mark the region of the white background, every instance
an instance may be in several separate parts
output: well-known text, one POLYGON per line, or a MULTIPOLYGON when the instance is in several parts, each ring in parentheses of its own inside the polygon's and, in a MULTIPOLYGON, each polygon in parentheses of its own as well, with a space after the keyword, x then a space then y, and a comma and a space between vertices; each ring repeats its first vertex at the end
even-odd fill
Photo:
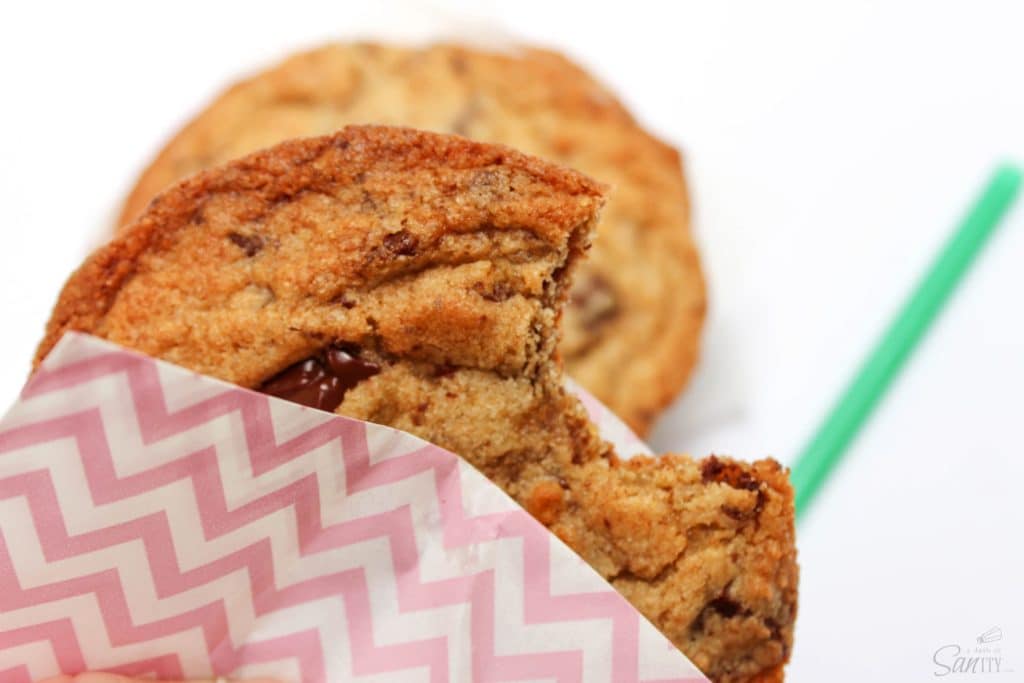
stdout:
MULTIPOLYGON (((1001 159, 1024 161, 1024 4, 1012 2, 753 2, 567 4, 547 2, 325 3, 20 3, 0 16, 0 207, 0 298, 3 315, 0 403, 16 395, 53 301, 66 275, 100 239, 125 189, 166 137, 230 80, 299 47, 351 35, 417 38, 443 32, 488 40, 515 37, 560 47, 613 85, 647 125, 685 150, 712 299, 704 362, 689 392, 658 426, 656 448, 791 460, 993 166, 1001 159)), ((1021 201, 798 530, 802 568, 801 611, 789 681, 977 680, 979 676, 934 677, 933 651, 947 643, 967 644, 991 626, 1002 627, 1004 665, 1017 670, 993 680, 1024 680, 1024 397, 1024 206, 1021 201)))

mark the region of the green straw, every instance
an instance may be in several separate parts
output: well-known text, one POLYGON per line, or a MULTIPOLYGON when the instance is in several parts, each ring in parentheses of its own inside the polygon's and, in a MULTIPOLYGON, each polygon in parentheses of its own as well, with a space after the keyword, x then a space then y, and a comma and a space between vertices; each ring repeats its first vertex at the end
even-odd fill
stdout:
POLYGON ((1021 171, 1013 165, 1006 164, 996 169, 985 188, 874 348, 797 459, 792 471, 797 517, 805 514, 815 496, 886 391, 913 350, 936 317, 977 255, 1013 202, 1021 182, 1021 171))

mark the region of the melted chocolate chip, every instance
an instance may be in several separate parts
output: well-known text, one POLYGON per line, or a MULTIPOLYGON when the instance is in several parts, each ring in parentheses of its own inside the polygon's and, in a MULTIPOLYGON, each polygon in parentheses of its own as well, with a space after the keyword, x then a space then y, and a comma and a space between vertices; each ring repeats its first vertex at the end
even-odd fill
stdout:
POLYGON ((333 411, 340 405, 346 392, 364 380, 380 372, 380 366, 358 356, 358 351, 350 347, 332 346, 318 355, 290 366, 263 384, 259 390, 264 393, 322 410, 333 411))
POLYGON ((251 257, 260 251, 264 245, 263 239, 257 235, 245 235, 235 232, 230 232, 228 235, 229 240, 244 251, 247 257, 251 257))
POLYGON ((740 604, 733 600, 723 596, 721 596, 708 603, 706 607, 726 618, 730 618, 736 616, 741 610, 740 604))
POLYGON ((325 356, 328 367, 342 381, 353 386, 359 382, 376 374, 380 371, 380 366, 358 356, 358 350, 339 347, 332 347, 326 351, 325 356))

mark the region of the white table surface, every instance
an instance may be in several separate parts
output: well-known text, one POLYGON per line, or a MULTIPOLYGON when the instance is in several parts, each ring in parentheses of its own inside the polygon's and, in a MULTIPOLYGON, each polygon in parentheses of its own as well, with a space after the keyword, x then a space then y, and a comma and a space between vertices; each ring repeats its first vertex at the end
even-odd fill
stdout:
MULTIPOLYGON (((352 35, 416 39, 442 32, 487 40, 514 37, 564 48, 612 84, 650 127, 685 150, 711 295, 703 364, 684 398, 664 417, 652 441, 657 448, 779 458, 788 463, 994 165, 1003 157, 1024 161, 1024 5, 1016 2, 779 2, 655 3, 454 2, 429 4, 317 3, 19 3, 0 18, 0 111, 2 228, 0 232, 1 404, 15 396, 62 280, 98 240, 133 177, 170 133, 228 81, 295 48, 352 35)), ((789 681, 1024 680, 1024 389, 1024 201, 1007 221, 799 529, 802 574, 800 619, 789 681), (1003 675, 948 675, 931 661, 936 648, 949 643, 967 645, 992 625, 1002 628, 1003 675)))

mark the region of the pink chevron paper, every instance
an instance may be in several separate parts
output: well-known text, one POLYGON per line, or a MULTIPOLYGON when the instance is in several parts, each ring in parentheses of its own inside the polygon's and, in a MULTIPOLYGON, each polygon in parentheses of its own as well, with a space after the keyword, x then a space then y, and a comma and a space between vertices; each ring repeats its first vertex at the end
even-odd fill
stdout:
POLYGON ((189 676, 272 676, 284 681, 594 681, 656 683, 705 681, 696 668, 589 567, 478 472, 450 453, 400 431, 316 411, 232 386, 76 333, 63 338, 0 424, 0 682, 24 683, 61 673, 101 670, 174 679, 189 676))

